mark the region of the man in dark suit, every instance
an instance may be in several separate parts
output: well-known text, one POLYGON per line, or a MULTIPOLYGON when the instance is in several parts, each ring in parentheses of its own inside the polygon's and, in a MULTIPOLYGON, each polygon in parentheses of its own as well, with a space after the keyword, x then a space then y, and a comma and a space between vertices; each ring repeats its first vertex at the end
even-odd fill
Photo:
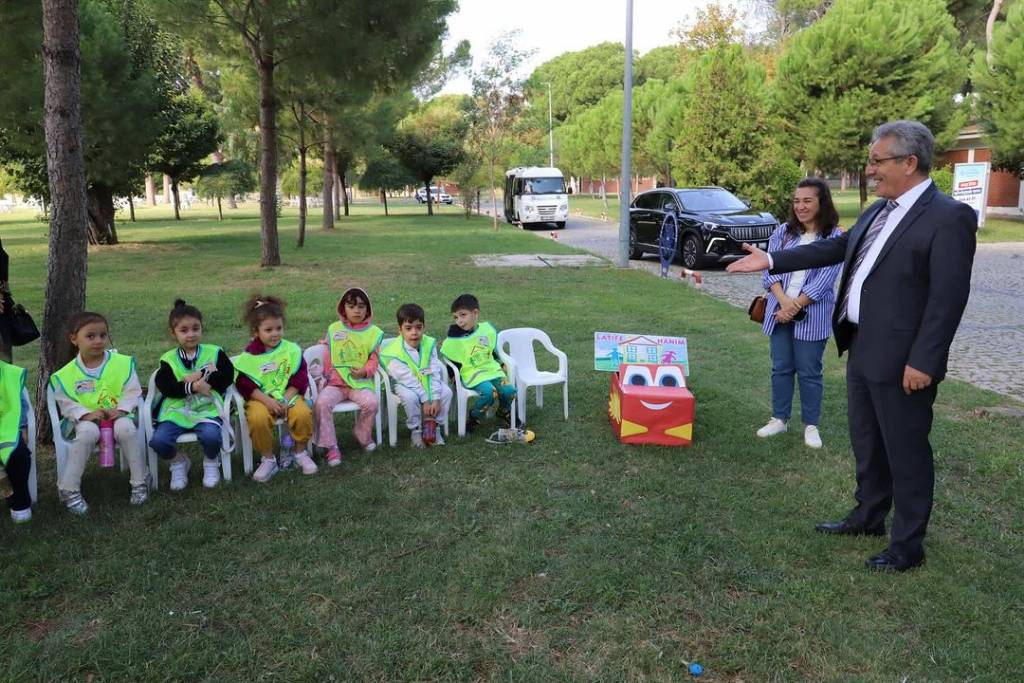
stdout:
POLYGON ((781 273, 845 263, 832 324, 839 353, 849 350, 847 374, 850 437, 856 460, 856 506, 843 521, 818 523, 817 530, 832 534, 883 536, 890 507, 894 507, 889 547, 864 562, 868 568, 901 572, 924 563, 923 541, 933 502, 934 466, 929 438, 937 385, 945 376, 949 349, 968 300, 978 218, 972 209, 940 192, 929 179, 934 141, 928 128, 917 121, 896 121, 877 127, 872 138, 866 172, 877 184, 876 193, 882 198, 862 214, 854 226, 840 237, 770 254, 744 244, 751 254, 729 266, 728 271, 781 273))

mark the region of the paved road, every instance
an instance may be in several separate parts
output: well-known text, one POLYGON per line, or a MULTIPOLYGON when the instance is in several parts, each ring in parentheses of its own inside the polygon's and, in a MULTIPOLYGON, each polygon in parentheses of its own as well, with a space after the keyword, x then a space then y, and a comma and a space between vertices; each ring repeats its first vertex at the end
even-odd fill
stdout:
MULTIPOLYGON (((971 297, 962 323, 952 346, 948 373, 952 376, 1024 401, 1024 243, 979 244, 974 264, 971 297)), ((574 216, 558 234, 559 241, 591 252, 615 261, 618 253, 618 225, 574 216)), ((718 266, 703 271, 705 292, 731 304, 745 309, 754 295, 761 292, 759 275, 726 273, 718 266)), ((661 265, 653 254, 640 261, 633 261, 630 265, 658 273, 661 265)), ((550 239, 550 231, 538 231, 537 236, 550 239)), ((673 276, 677 278, 681 268, 673 266, 673 276)))

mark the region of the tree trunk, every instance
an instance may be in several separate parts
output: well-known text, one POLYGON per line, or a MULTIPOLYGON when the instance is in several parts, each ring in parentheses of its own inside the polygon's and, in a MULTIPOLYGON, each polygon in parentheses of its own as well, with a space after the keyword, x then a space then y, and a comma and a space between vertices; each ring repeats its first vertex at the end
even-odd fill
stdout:
POLYGON ((387 195, 385 189, 382 187, 380 191, 381 195, 381 199, 384 205, 385 215, 389 217, 389 213, 387 201, 387 195))
POLYGON ((433 216, 434 214, 432 206, 433 206, 433 200, 431 194, 431 185, 430 185, 432 178, 426 178, 424 188, 425 186, 426 196, 427 212, 429 216, 433 216))
POLYGON ((177 179, 172 179, 171 183, 173 200, 175 221, 180 221, 180 199, 179 188, 177 179))
POLYGON ((481 190, 477 187, 476 194, 476 207, 477 215, 480 215, 480 211, 481 207, 480 208, 481 190))
POLYGON ((606 185, 606 176, 602 174, 602 178, 600 186, 600 197, 602 201, 605 214, 607 214, 609 208, 606 185))
POLYGON ((163 180, 163 202, 165 205, 171 203, 171 197, 170 178, 165 174, 162 176, 163 180))
POLYGON ((859 172, 859 186, 860 210, 862 213, 867 201, 867 190, 868 188, 866 172, 863 168, 859 172))
POLYGON ((322 202, 323 206, 322 229, 327 230, 334 229, 334 150, 329 141, 330 135, 330 128, 325 116, 323 153, 324 153, 322 202))
POLYGON ((218 212, 219 220, 222 221, 223 219, 222 205, 221 201, 221 197, 218 195, 216 198, 218 212))
MULTIPOLYGON (((334 201, 333 203, 334 211, 334 217, 336 221, 340 221, 341 217, 341 207, 342 203, 341 194, 341 187, 340 180, 335 169, 333 173, 334 201)), ((337 151, 334 151, 335 165, 336 170, 337 151)))
MULTIPOLYGON (((260 185, 261 238, 261 267, 277 266, 281 264, 277 225, 277 158, 276 99, 274 79, 274 59, 272 46, 267 45, 260 56, 257 64, 260 80, 260 185)), ((265 40, 270 41, 269 35, 265 40)))
POLYGON ((992 42, 995 24, 997 20, 1000 10, 1003 4, 1003 0, 994 0, 986 24, 986 57, 987 65, 991 68, 993 63, 992 46, 992 42))
POLYGON ((302 126, 300 124, 299 171, 299 212, 298 235, 297 246, 300 248, 304 246, 305 235, 308 209, 306 196, 307 192, 307 151, 305 147, 304 134, 302 126))
POLYGON ((76 0, 42 0, 43 30, 42 50, 45 76, 44 121, 49 189, 51 199, 49 245, 35 407, 38 428, 37 439, 41 442, 49 441, 52 433, 46 403, 46 388, 51 373, 66 363, 70 356, 70 345, 66 330, 71 317, 84 309, 88 251, 86 193, 81 124, 79 24, 76 0))
POLYGON ((232 193, 227 197, 229 209, 236 209, 238 208, 234 193, 232 193))
POLYGON ((348 217, 350 213, 348 191, 345 175, 344 173, 339 173, 338 175, 341 195, 344 209, 344 216, 348 217))
POLYGON ((842 172, 840 175, 840 192, 846 191, 848 186, 849 178, 849 174, 846 172, 842 172))
POLYGON ((491 193, 493 217, 492 215, 493 230, 496 232, 498 229, 498 208, 496 202, 496 196, 494 184, 494 169, 495 161, 492 155, 490 160, 489 169, 489 181, 491 193))
POLYGON ((130 211, 130 222, 136 222, 134 203, 133 198, 130 193, 127 198, 128 203, 130 211))
POLYGON ((146 196, 146 204, 151 207, 156 205, 155 188, 155 183, 152 174, 147 174, 145 178, 146 196))
POLYGON ((112 191, 105 185, 98 183, 86 189, 86 204, 89 227, 89 240, 91 244, 113 245, 118 243, 114 222, 115 210, 112 191))

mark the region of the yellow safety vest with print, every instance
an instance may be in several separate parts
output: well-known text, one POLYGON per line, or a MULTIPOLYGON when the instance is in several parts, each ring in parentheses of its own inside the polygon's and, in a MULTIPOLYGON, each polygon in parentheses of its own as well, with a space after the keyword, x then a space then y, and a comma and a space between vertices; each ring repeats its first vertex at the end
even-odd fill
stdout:
MULTIPOLYGON (((214 421, 219 418, 218 403, 223 401, 223 397, 213 391, 213 396, 193 394, 184 398, 162 397, 159 406, 156 418, 158 422, 171 422, 187 429, 194 429, 199 423, 214 421)), ((161 356, 161 360, 171 368, 177 381, 197 371, 202 372, 204 380, 216 371, 217 360, 221 349, 215 345, 200 344, 197 350, 193 369, 186 368, 181 359, 178 347, 170 350, 161 356)))
POLYGON ((89 375, 80 364, 78 356, 51 376, 51 384, 55 390, 59 388, 68 397, 77 402, 90 411, 115 409, 119 401, 126 383, 130 380, 135 369, 135 359, 130 356, 108 351, 106 359, 100 370, 99 376, 89 375))
POLYGON ((0 361, 0 464, 6 465, 13 451, 18 445, 21 439, 22 397, 27 373, 25 369, 0 361))
POLYGON ((447 337, 441 346, 441 353, 450 360, 460 364, 460 377, 465 387, 472 387, 482 382, 506 377, 502 367, 493 356, 497 345, 497 330, 491 323, 483 322, 470 334, 463 337, 447 337))
POLYGON ((244 352, 233 361, 236 371, 244 374, 252 380, 263 393, 278 401, 283 400, 289 380, 301 367, 302 353, 301 348, 293 342, 283 339, 276 347, 259 354, 244 352))
POLYGON ((401 337, 396 337, 383 346, 380 353, 382 361, 386 369, 391 360, 395 360, 405 365, 414 373, 426 392, 429 400, 434 400, 431 387, 431 357, 436 346, 436 339, 425 334, 421 339, 419 351, 419 363, 415 362, 406 349, 401 337))
POLYGON ((383 337, 383 331, 373 324, 362 330, 353 330, 338 321, 328 327, 328 338, 330 358, 334 369, 348 386, 355 389, 373 389, 375 385, 374 378, 354 378, 351 373, 353 369, 363 368, 373 351, 377 349, 383 337))

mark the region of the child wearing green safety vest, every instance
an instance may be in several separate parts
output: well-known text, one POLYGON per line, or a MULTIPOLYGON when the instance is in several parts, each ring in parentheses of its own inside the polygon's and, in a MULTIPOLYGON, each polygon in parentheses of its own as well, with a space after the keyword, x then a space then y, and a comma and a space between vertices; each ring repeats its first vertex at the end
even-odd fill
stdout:
POLYGON ((142 392, 135 368, 135 361, 133 357, 108 350, 109 330, 107 320, 96 312, 82 312, 73 317, 68 330, 70 343, 79 350, 74 359, 49 377, 62 418, 60 428, 69 436, 73 434, 66 462, 58 482, 59 497, 70 512, 81 515, 87 512, 88 506, 81 493, 81 480, 89 456, 100 437, 100 422, 112 421, 115 439, 129 465, 131 488, 130 504, 139 506, 148 500, 148 471, 138 437, 137 427, 131 416, 138 407, 142 392))
POLYGON ((372 435, 372 429, 378 409, 378 396, 374 379, 379 365, 378 351, 384 332, 373 323, 372 307, 367 293, 361 288, 354 287, 346 290, 338 302, 336 309, 339 319, 328 327, 326 337, 320 342, 326 346, 322 371, 318 376, 315 365, 311 363, 311 373, 317 382, 318 392, 314 407, 318 428, 318 445, 327 450, 326 463, 333 467, 341 464, 342 455, 338 442, 333 417, 333 410, 338 403, 348 399, 360 406, 353 433, 361 447, 368 452, 377 448, 372 435))
POLYGON ((225 394, 234 380, 234 369, 226 353, 216 345, 202 343, 203 317, 199 309, 177 298, 168 318, 169 332, 179 345, 163 354, 154 380, 160 397, 153 404, 153 414, 156 424, 149 446, 163 459, 170 460, 171 491, 186 489, 191 462, 186 454, 177 451, 177 439, 184 433, 194 433, 204 454, 203 487, 214 488, 221 480, 220 454, 222 445, 222 425, 219 417, 225 394))
POLYGON ((27 443, 27 418, 29 407, 24 393, 26 370, 0 360, 0 466, 5 470, 13 493, 5 499, 9 508, 12 519, 15 523, 26 523, 32 518, 31 497, 28 484, 31 467, 31 452, 27 443))
POLYGON ((468 389, 478 392, 479 396, 469 415, 466 428, 472 431, 481 421, 497 395, 499 404, 495 415, 509 427, 511 420, 511 405, 516 395, 515 384, 510 384, 496 353, 498 331, 490 322, 477 322, 480 314, 478 299, 471 294, 462 294, 451 304, 451 311, 455 322, 449 328, 447 337, 441 347, 441 354, 459 368, 461 380, 468 389))
POLYGON ((267 482, 280 469, 288 468, 294 462, 300 466, 304 474, 314 474, 319 470, 305 450, 313 432, 312 413, 304 397, 308 387, 308 374, 301 348, 295 343, 283 338, 285 317, 285 302, 277 296, 254 294, 243 305, 243 319, 253 337, 243 353, 234 359, 237 389, 245 401, 245 412, 253 447, 261 456, 261 462, 252 477, 259 482, 267 482), (278 463, 273 452, 274 428, 276 419, 285 419, 296 450, 293 456, 285 455, 278 463))
MULTIPOLYGON (((437 346, 434 338, 424 334, 425 320, 424 310, 418 304, 410 303, 401 305, 397 312, 400 336, 392 339, 381 348, 381 358, 389 376, 395 382, 395 392, 404 405, 413 447, 424 447, 422 424, 424 418, 433 419, 437 424, 446 425, 452 394, 447 382, 447 375, 437 353, 437 346)), ((444 445, 443 438, 439 430, 432 445, 444 445)))

